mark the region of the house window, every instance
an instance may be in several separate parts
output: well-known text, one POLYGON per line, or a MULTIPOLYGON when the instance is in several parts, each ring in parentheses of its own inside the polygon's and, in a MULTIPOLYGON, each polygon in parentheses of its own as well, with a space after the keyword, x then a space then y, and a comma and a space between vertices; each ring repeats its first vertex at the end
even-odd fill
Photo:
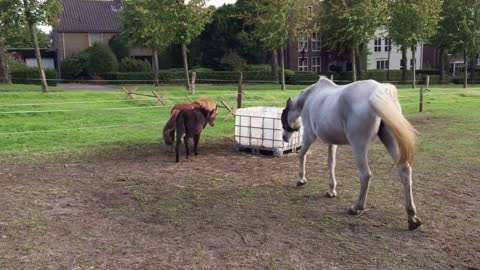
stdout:
POLYGON ((321 50, 321 46, 320 33, 317 32, 312 34, 312 51, 319 51, 321 50))
POLYGON ((392 40, 388 38, 389 39, 385 39, 385 51, 387 52, 391 51, 391 48, 392 40))
POLYGON ((376 40, 375 38, 374 45, 374 51, 377 52, 381 52, 382 44, 382 40, 381 38, 377 38, 376 40))
POLYGON ((89 40, 89 45, 90 47, 94 45, 96 43, 103 43, 103 37, 102 33, 90 33, 88 34, 89 40))
POLYGON ((312 57, 312 72, 319 73, 321 70, 321 58, 319 57, 312 57))
POLYGON ((298 71, 301 72, 308 72, 308 58, 306 57, 299 57, 298 60, 298 71))
MULTIPOLYGON (((415 62, 413 58, 412 60, 411 58, 410 63, 410 68, 413 69, 413 66, 414 62, 416 63, 414 64, 418 63, 416 61, 416 58, 415 60, 415 62)), ((418 68, 418 65, 415 66, 418 68)))
POLYGON ((387 60, 380 60, 376 62, 377 71, 378 70, 382 70, 389 69, 389 61, 387 60))
POLYGON ((306 35, 301 35, 303 36, 299 37, 298 44, 298 51, 300 52, 304 52, 308 51, 308 39, 306 35))

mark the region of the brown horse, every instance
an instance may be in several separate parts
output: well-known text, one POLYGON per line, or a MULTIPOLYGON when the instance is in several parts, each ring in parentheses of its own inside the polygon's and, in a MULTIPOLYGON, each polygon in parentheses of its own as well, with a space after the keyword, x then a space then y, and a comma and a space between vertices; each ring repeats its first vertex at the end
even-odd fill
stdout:
POLYGON ((186 104, 177 104, 172 108, 171 113, 170 119, 169 119, 164 127, 163 132, 163 139, 165 144, 173 146, 175 137, 176 121, 180 112, 187 110, 193 110, 199 108, 203 108, 209 111, 215 110, 214 114, 210 118, 209 123, 212 127, 215 125, 217 110, 216 102, 206 97, 201 97, 196 101, 192 103, 186 104))
POLYGON ((175 149, 176 155, 176 162, 179 163, 179 150, 181 143, 183 137, 184 141, 186 154, 186 158, 189 159, 189 148, 188 144, 189 138, 193 138, 194 142, 194 153, 196 157, 198 154, 197 150, 201 132, 216 114, 217 108, 210 110, 201 107, 191 110, 180 110, 177 116, 176 121, 176 145, 175 149))

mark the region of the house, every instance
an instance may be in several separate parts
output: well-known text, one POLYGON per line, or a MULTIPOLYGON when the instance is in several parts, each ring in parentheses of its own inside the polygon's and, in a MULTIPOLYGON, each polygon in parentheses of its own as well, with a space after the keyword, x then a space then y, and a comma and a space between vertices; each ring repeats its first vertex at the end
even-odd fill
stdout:
MULTIPOLYGON (((57 49, 58 63, 61 64, 64 59, 69 56, 80 52, 88 48, 97 42, 104 44, 108 44, 109 40, 116 34, 120 32, 120 23, 119 12, 121 8, 120 0, 63 0, 62 5, 63 9, 59 17, 59 26, 53 29, 53 47, 57 49)), ((134 49, 130 52, 133 57, 149 58, 152 55, 151 50, 145 49, 134 49)))
MULTIPOLYGON (((388 36, 387 32, 380 29, 376 31, 375 38, 368 43, 368 48, 369 54, 367 58, 367 70, 386 70, 390 68, 390 70, 398 70, 402 69, 402 53, 400 47, 392 43, 392 40, 388 36)), ((418 44, 416 48, 416 69, 422 69, 424 61, 429 59, 424 59, 424 44, 418 44)), ((412 50, 408 48, 407 53, 407 63, 409 63, 409 69, 413 66, 412 55, 412 50)))
MULTIPOLYGON (((37 63, 35 55, 35 52, 33 48, 8 48, 7 51, 16 59, 24 63, 30 67, 37 67, 37 63)), ((41 62, 43 68, 48 69, 55 70, 57 67, 57 59, 56 50, 49 48, 40 48, 41 62)))
MULTIPOLYGON (((303 37, 299 38, 298 41, 292 42, 287 46, 286 55, 286 68, 296 71, 304 72, 325 73, 336 71, 351 71, 352 67, 350 56, 338 54, 332 51, 330 52, 321 46, 321 33, 313 33, 311 37, 307 38, 303 37)), ((393 44, 384 31, 378 29, 374 39, 367 44, 368 51, 367 64, 367 70, 385 70, 389 68, 392 70, 400 70, 402 66, 401 60, 402 56, 400 48, 393 44)), ((431 64, 433 62, 438 63, 438 59, 433 59, 436 57, 434 53, 425 54, 426 47, 422 44, 417 45, 416 55, 417 69, 422 69, 425 62, 431 64)), ((411 50, 407 51, 407 63, 409 63, 409 69, 412 65, 412 59, 411 50)))

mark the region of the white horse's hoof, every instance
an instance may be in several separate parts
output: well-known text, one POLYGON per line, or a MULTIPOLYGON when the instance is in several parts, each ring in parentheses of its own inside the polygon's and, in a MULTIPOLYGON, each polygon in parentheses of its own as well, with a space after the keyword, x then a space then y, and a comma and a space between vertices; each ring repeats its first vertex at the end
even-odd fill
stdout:
POLYGON ((411 231, 412 231, 416 229, 422 225, 422 223, 420 219, 416 217, 412 217, 414 218, 409 218, 408 223, 410 232, 411 231))
POLYGON ((325 193, 325 196, 328 198, 333 198, 337 196, 337 192, 335 191, 332 192, 328 191, 325 193))
POLYGON ((365 209, 357 208, 354 206, 353 206, 348 210, 348 214, 352 215, 357 216, 363 213, 365 209))
POLYGON ((301 179, 297 179, 297 181, 296 186, 299 187, 305 185, 307 183, 307 179, 305 178, 301 179))

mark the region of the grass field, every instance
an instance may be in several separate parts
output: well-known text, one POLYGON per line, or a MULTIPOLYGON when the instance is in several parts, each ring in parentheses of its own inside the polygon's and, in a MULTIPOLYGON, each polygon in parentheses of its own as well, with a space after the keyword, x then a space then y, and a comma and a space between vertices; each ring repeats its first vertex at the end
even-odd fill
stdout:
MULTIPOLYGON (((418 150, 413 177, 414 196, 419 216, 425 224, 415 231, 407 231, 403 192, 396 173, 392 169, 393 162, 379 142, 374 143, 368 156, 373 174, 366 211, 359 217, 348 216, 345 212, 358 197, 359 182, 350 147, 339 147, 336 170, 339 196, 334 199, 325 198, 323 194, 327 190, 326 147, 320 142, 313 147, 307 163, 308 184, 301 188, 294 187, 298 163, 295 153, 279 158, 238 153, 233 148, 233 119, 222 121, 226 111, 222 110, 216 126, 207 128, 200 146, 200 155, 189 162, 174 163, 174 155, 161 145, 161 129, 172 104, 185 101, 183 88, 178 86, 139 86, 137 90, 147 94, 153 89, 167 97, 168 107, 162 107, 151 99, 140 97, 130 101, 122 91, 64 91, 60 87, 47 94, 40 93, 38 86, 0 86, 0 249, 0 269, 11 269, 477 269, 480 264, 480 142, 480 87, 463 89, 452 86, 436 86, 426 93, 424 113, 418 113, 418 90, 401 87, 399 91, 403 111, 419 132, 418 150)), ((279 91, 275 85, 246 85, 244 106, 283 106, 287 97, 295 95, 303 86, 290 86, 287 93, 279 91)), ((225 101, 233 107, 236 102, 236 86, 200 85, 196 93, 225 101)))
MULTIPOLYGON (((15 85, 12 86, 0 86, 0 156, 32 157, 40 153, 47 154, 63 153, 80 154, 90 153, 94 150, 106 151, 112 147, 160 142, 162 124, 166 121, 171 106, 176 103, 187 102, 183 88, 178 86, 163 86, 156 88, 149 86, 139 86, 137 92, 148 94, 153 89, 168 99, 165 107, 151 98, 138 96, 134 99, 128 99, 122 91, 64 91, 60 88, 52 88, 49 94, 40 93, 37 86, 15 85)), ((459 123, 452 123, 444 131, 455 131, 462 122, 478 121, 480 92, 478 88, 464 90, 460 88, 435 87, 426 94, 425 114, 460 117, 459 123)), ((247 85, 245 91, 244 106, 275 106, 282 107, 287 98, 296 94, 304 86, 290 86, 287 92, 278 91, 278 85, 247 85)), ((225 100, 231 107, 236 105, 236 86, 205 85, 197 87, 197 96, 206 95, 218 101, 225 100)), ((217 127, 207 129, 204 136, 208 139, 231 138, 233 133, 233 118, 223 121, 226 110, 221 110, 217 127)), ((404 112, 414 118, 418 107, 418 90, 400 88, 400 97, 404 112)), ((478 125, 467 125, 473 133, 478 132, 478 125)), ((462 142, 467 145, 472 142, 462 142)), ((138 87, 129 87, 130 90, 138 87)))

